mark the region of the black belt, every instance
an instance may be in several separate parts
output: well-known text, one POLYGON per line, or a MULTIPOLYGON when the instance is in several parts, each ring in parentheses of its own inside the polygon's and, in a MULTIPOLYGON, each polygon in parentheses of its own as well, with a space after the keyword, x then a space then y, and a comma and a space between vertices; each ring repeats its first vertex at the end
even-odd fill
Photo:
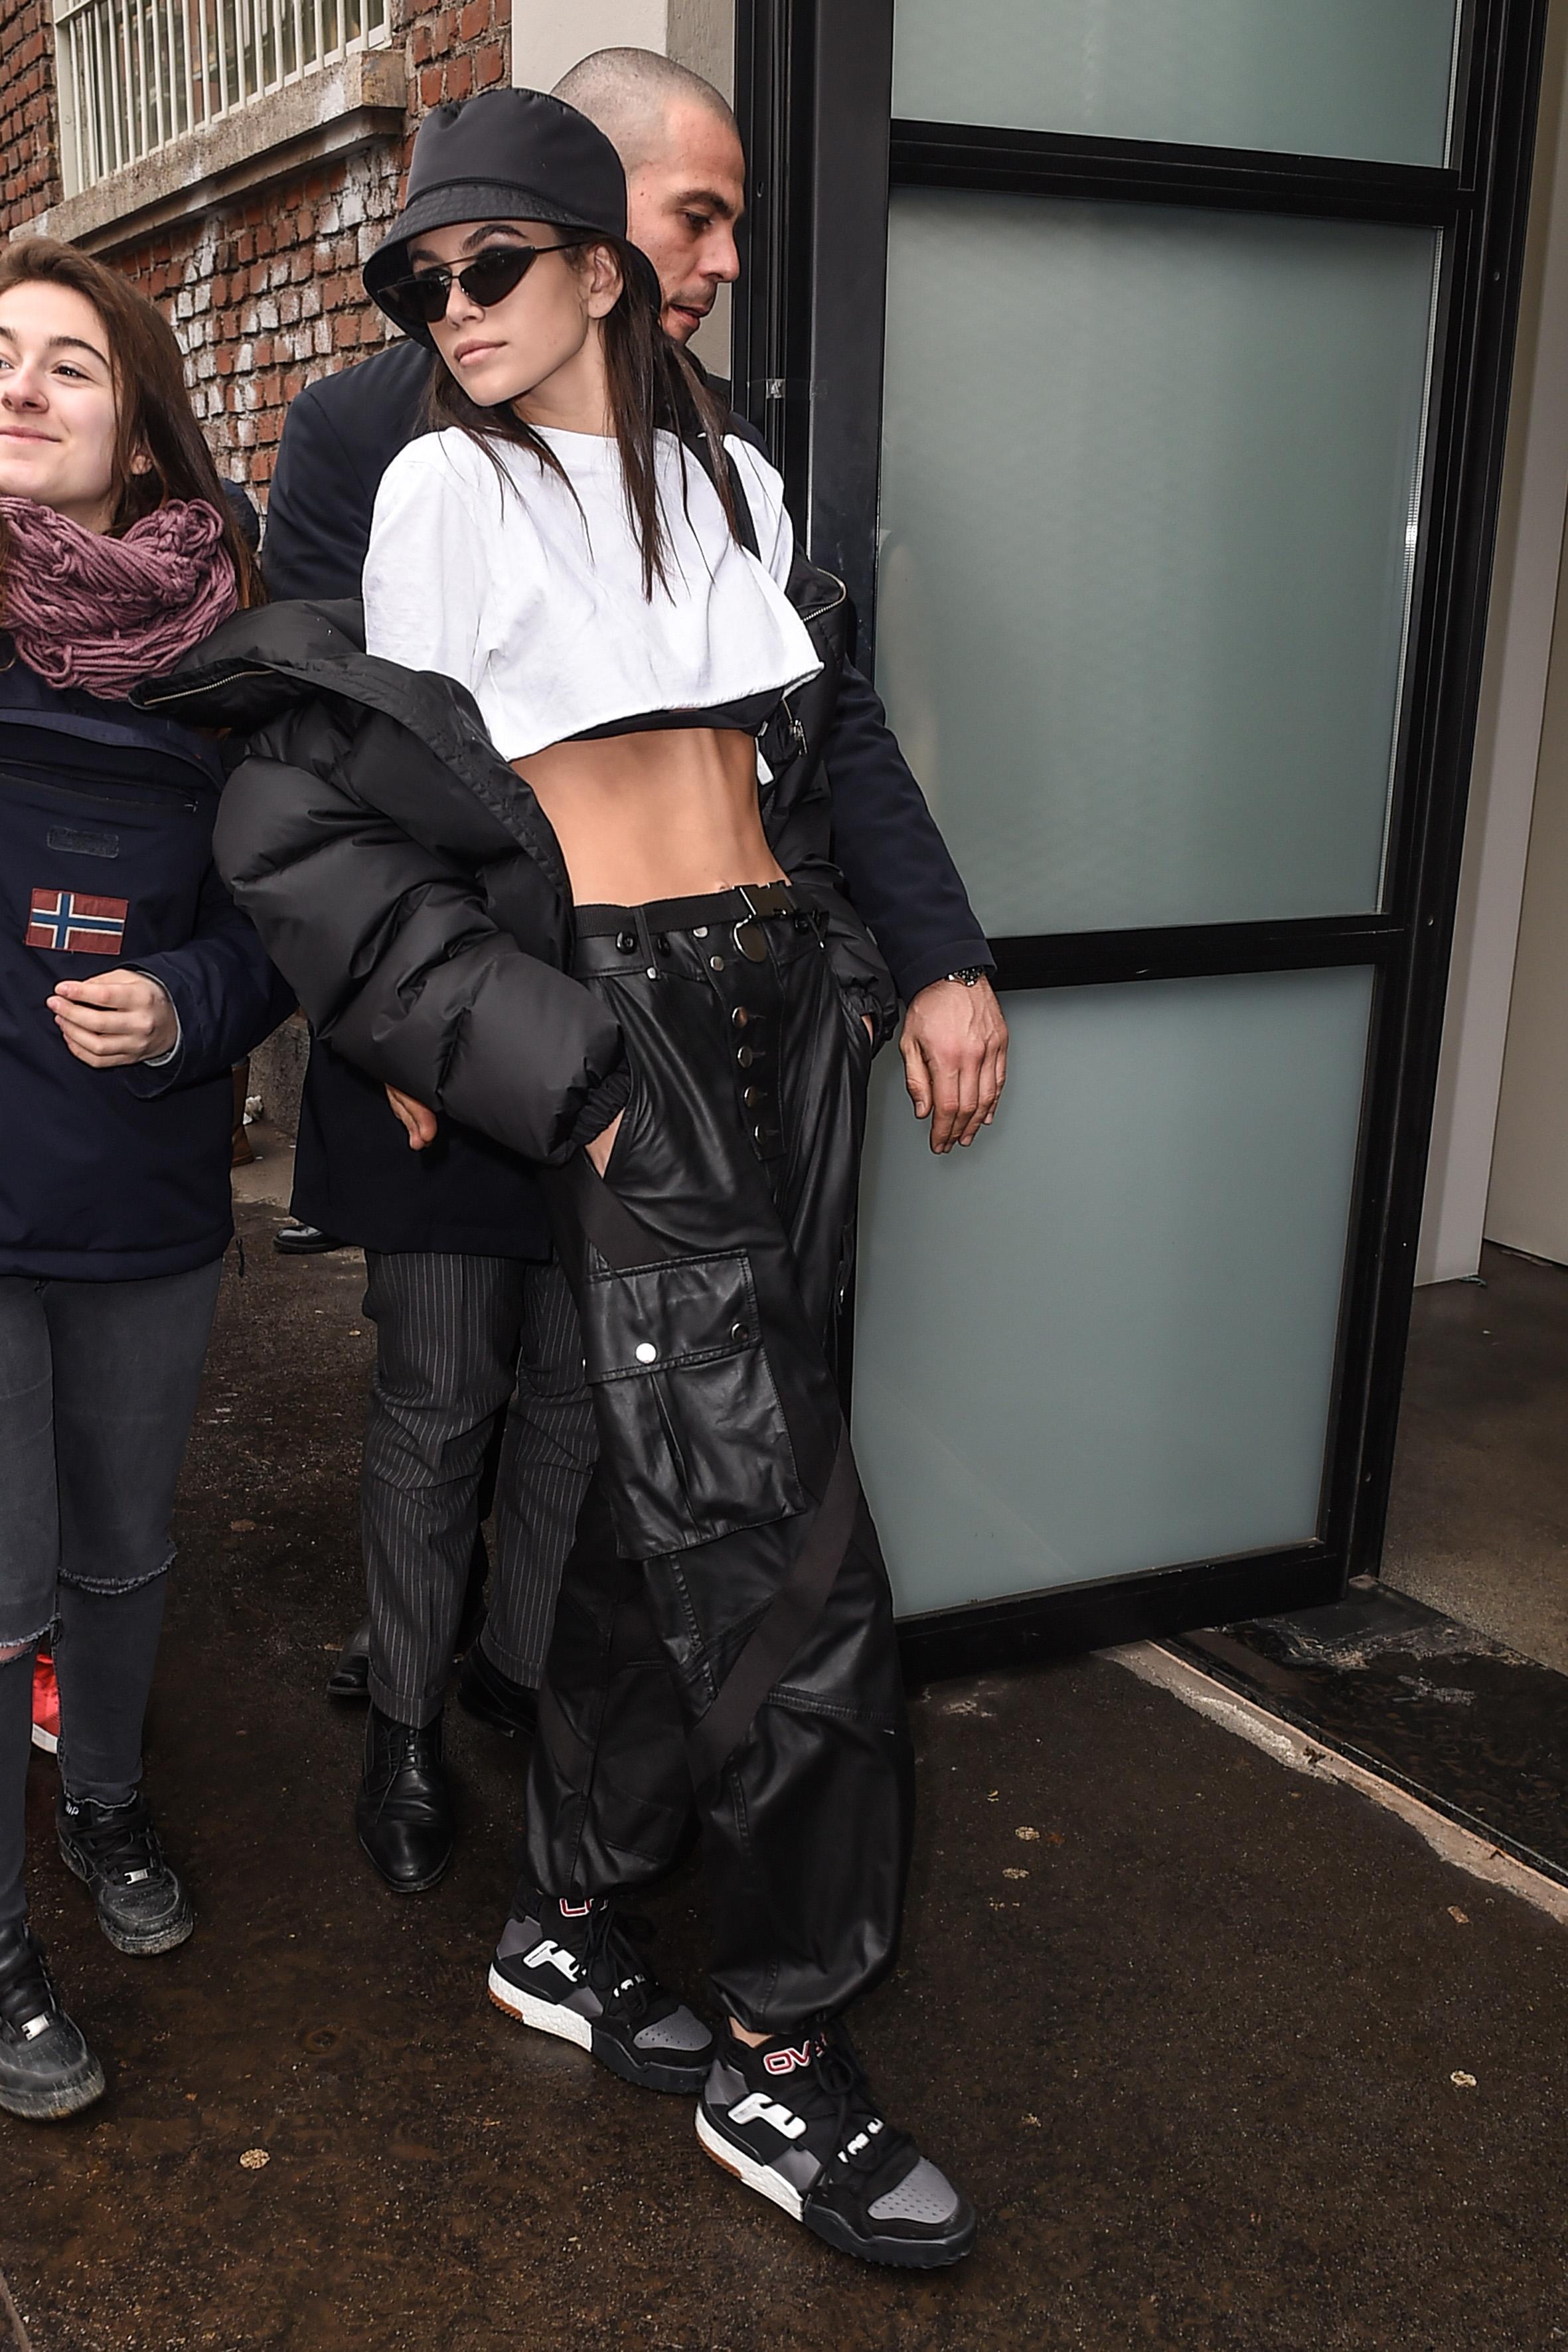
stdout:
POLYGON ((781 882, 738 887, 710 894, 651 902, 637 908, 594 904, 576 908, 574 918, 576 935, 583 938, 611 936, 628 931, 635 937, 639 916, 651 932, 689 931, 758 919, 772 919, 806 911, 789 883, 781 882))

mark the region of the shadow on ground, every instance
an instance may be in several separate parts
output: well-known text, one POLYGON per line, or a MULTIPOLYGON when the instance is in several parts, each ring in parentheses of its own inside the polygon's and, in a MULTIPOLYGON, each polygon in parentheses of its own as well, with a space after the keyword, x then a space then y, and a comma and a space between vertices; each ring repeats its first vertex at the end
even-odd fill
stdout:
MULTIPOLYGON (((1568 1937, 1545 1918, 1458 1874, 1359 1798, 1294 1776, 1102 1660, 940 1687, 918 1705, 922 1840, 900 1973, 858 2013, 861 2043, 898 2111, 971 2190, 984 2232, 968 2265, 929 2279, 858 2270, 742 2190, 700 2154, 687 2103, 639 2093, 504 2020, 484 1999, 485 1958, 509 1894, 519 1759, 454 1712, 465 1843, 451 1879, 430 1896, 396 1899, 371 1878, 348 1830, 359 1728, 320 1696, 330 1651, 358 1612, 353 1467, 368 1345, 354 1259, 280 1262, 266 1245, 277 1212, 247 1208, 249 1276, 229 1279, 181 1512, 182 1558, 150 1747, 151 1787, 201 1907, 198 1934, 179 1955, 137 1963, 110 1952, 50 1847, 47 1766, 34 1764, 34 1909, 72 2001, 110 2063, 110 2095, 78 2124, 47 2131, 0 2122, 0 2256, 37 2352, 483 2352, 542 2343, 581 2352, 977 2352, 1009 2347, 1240 2352, 1539 2352, 1568 2340, 1563 2280, 1568 1937)), ((688 1874, 652 1903, 668 1971, 700 1988, 699 1887, 688 1874)))

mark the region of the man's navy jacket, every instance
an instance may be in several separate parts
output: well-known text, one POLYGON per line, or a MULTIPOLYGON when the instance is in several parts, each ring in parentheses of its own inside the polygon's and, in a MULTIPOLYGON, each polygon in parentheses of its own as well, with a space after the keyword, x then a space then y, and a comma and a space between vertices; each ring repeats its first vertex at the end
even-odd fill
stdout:
MULTIPOLYGON (((468 1131, 447 1129, 437 1145, 416 1156, 374 1082, 319 1048, 313 1051, 300 1119, 294 1208, 307 1221, 372 1248, 542 1256, 549 1246, 538 1199, 522 1166, 468 1131)), ((962 967, 994 963, 957 871, 868 682, 846 667, 825 760, 833 804, 833 853, 857 911, 871 929, 905 1002, 931 982, 962 967)), ((270 492, 263 562, 270 593, 278 599, 358 597, 376 492, 390 460, 418 432, 433 358, 420 344, 402 341, 358 366, 305 387, 289 407, 270 492)), ((755 438, 743 420, 731 416, 729 429, 755 438)))
POLYGON ((215 744, 176 722, 80 693, 55 691, 16 658, 0 672, 0 1276, 121 1281, 185 1272, 220 1256, 230 1236, 231 1069, 287 1015, 293 1000, 248 920, 234 905, 212 866, 211 843, 222 778, 215 744), (179 1045, 168 1062, 96 1070, 71 1056, 46 1001, 61 979, 84 980, 120 967, 145 971, 165 987, 180 1021, 179 1045))

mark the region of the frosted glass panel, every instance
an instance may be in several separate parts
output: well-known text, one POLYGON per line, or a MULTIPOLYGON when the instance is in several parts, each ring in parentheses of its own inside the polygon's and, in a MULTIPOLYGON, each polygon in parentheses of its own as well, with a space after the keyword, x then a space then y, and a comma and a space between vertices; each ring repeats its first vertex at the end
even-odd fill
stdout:
POLYGON ((993 935, 1367 911, 1377 904, 1410 575, 1436 241, 1429 230, 903 189, 892 197, 876 673, 897 730, 934 806, 983 922, 993 935))
POLYGON ((1013 1042, 1007 1094, 996 1126, 967 1151, 935 1160, 910 1114, 892 1055, 881 1057, 868 1139, 854 1365, 854 1442, 903 1613, 1286 1544, 1316 1533, 1371 999, 1370 974, 1339 971, 1029 992, 1007 999, 1013 1042))
POLYGON ((1436 165, 1445 160, 1455 29, 1455 0, 896 0, 894 111, 898 116, 1123 138, 1273 150, 1436 165))

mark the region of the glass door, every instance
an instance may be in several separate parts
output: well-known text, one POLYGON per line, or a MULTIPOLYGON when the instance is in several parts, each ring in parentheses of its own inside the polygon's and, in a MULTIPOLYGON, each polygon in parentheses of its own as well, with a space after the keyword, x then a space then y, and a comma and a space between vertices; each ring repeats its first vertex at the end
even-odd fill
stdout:
POLYGON ((848 580, 868 666, 993 940, 1015 1045, 1003 1114, 970 1152, 933 1160, 888 1055, 874 1087, 853 1349, 852 1425, 912 1652, 925 1668, 1330 1598, 1378 1551, 1478 673, 1543 9, 1524 0, 1458 12, 1453 0, 777 0, 748 13, 753 174, 762 200, 739 373, 780 451, 814 551, 848 580))

